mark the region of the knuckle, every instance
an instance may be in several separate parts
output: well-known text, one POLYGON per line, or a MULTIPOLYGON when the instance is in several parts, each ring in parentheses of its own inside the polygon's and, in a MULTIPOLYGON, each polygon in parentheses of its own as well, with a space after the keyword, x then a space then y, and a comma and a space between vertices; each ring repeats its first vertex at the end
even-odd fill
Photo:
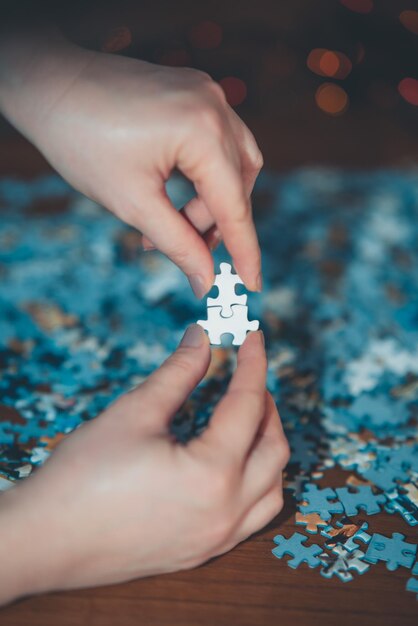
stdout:
POLYGON ((209 88, 210 93, 214 95, 217 99, 224 103, 226 102, 226 98, 225 93, 223 89, 219 83, 211 79, 211 80, 207 85, 208 90, 209 88))
POLYGON ((257 148, 254 155, 253 161, 254 169, 259 172, 262 168, 264 164, 264 159, 262 154, 260 150, 257 148))
POLYGON ((217 109, 208 102, 205 102, 196 113, 196 123, 199 125, 200 131, 204 131, 211 136, 219 140, 223 139, 223 120, 217 109))
POLYGON ((281 465, 282 467, 286 467, 290 459, 291 455, 290 447, 288 442, 287 439, 283 439, 280 444, 280 457, 281 465))
POLYGON ((192 362, 189 357, 189 353, 187 348, 178 348, 177 351, 170 356, 168 362, 170 366, 178 372, 180 371, 187 376, 190 376, 194 371, 194 367, 192 362))

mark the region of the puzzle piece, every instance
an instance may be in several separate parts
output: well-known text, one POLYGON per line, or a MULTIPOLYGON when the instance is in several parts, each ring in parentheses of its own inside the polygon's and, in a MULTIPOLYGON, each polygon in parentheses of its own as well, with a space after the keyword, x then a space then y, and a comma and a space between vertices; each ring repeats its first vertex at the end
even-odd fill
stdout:
POLYGON ((313 513, 304 515, 298 511, 295 517, 295 523, 298 525, 305 525, 306 531, 311 534, 314 534, 318 532, 318 528, 327 526, 327 522, 322 519, 317 513, 313 513))
POLYGON ((417 598, 418 601, 418 578, 416 578, 412 577, 408 579, 406 586, 406 590, 417 594, 416 598, 417 598))
POLYGON ((349 570, 354 570, 361 574, 365 573, 369 568, 370 566, 363 560, 365 556, 361 550, 357 549, 349 553, 344 547, 339 545, 334 548, 332 555, 326 553, 322 553, 319 558, 324 566, 319 573, 326 578, 330 578, 333 576, 337 576, 343 582, 347 582, 352 581, 353 577, 349 570))
POLYGON ((303 492, 307 483, 309 482, 309 477, 304 475, 296 475, 292 481, 286 479, 284 489, 288 490, 293 492, 293 496, 297 501, 301 501, 303 498, 303 492))
POLYGON ((332 500, 336 499, 336 492, 332 489, 328 487, 323 489, 318 488, 318 486, 314 484, 307 484, 303 496, 303 500, 308 502, 300 506, 302 514, 318 513, 323 520, 326 521, 330 519, 333 513, 343 513, 343 505, 339 502, 333 502, 332 500))
POLYGON ((291 448, 291 455, 289 464, 299 464, 300 468, 303 470, 309 471, 313 465, 317 464, 319 460, 316 450, 317 447, 314 441, 305 438, 301 431, 290 431, 288 435, 289 444, 291 448))
POLYGON ((344 508, 346 515, 351 516, 355 515, 359 513, 358 509, 363 509, 369 515, 380 513, 380 504, 382 504, 386 501, 386 497, 382 494, 375 495, 370 486, 360 486, 356 488, 347 487, 339 488, 335 490, 338 497, 344 508))
MULTIPOLYGON (((418 601, 418 578, 411 577, 407 582, 406 589, 408 591, 410 591, 417 594, 416 598, 417 598, 418 601)), ((412 570, 412 574, 415 576, 418 576, 418 561, 417 561, 414 566, 412 570)))
POLYGON ((321 535, 327 538, 326 546, 331 549, 340 544, 344 544, 345 549, 351 552, 359 547, 356 541, 358 539, 367 543, 370 541, 371 537, 366 531, 368 527, 367 522, 360 523, 356 523, 348 517, 344 517, 336 522, 337 529, 330 526, 328 526, 321 531, 321 535))
POLYGON ((247 301, 247 294, 237 295, 235 289, 237 284, 244 284, 242 280, 237 274, 233 274, 231 265, 225 262, 220 264, 220 274, 217 274, 215 279, 214 284, 218 289, 218 294, 216 298, 207 297, 207 307, 221 307, 221 317, 232 317, 234 314, 232 308, 233 305, 246 305, 247 301))
POLYGON ((240 346, 244 341, 248 331, 256 331, 259 327, 259 320, 248 321, 248 306, 234 305, 232 307, 233 314, 232 317, 222 317, 221 312, 221 307, 211 307, 207 309, 208 320, 198 320, 197 323, 201 325, 209 334, 210 343, 214 345, 221 345, 221 337, 224 333, 233 335, 232 345, 240 346))
POLYGON ((400 566, 411 568, 417 551, 417 545, 405 542, 405 536, 400 533, 393 533, 391 538, 375 532, 369 544, 365 557, 366 561, 374 564, 381 560, 387 562, 386 568, 392 572, 400 566))
POLYGON ((399 467, 393 466, 388 463, 388 464, 383 467, 379 467, 377 464, 373 464, 370 468, 362 472, 362 476, 384 491, 389 491, 395 488, 399 482, 396 481, 407 482, 408 476, 406 472, 399 467))
POLYGON ((302 563, 306 562, 310 568, 317 567, 320 563, 318 556, 322 551, 322 549, 319 545, 315 544, 308 546, 303 545, 307 541, 307 537, 300 533, 296 532, 288 539, 281 535, 275 536, 273 540, 278 546, 271 551, 278 558, 282 558, 285 554, 294 557, 286 562, 291 567, 295 569, 302 563))
POLYGON ((418 507, 406 496, 397 492, 387 494, 388 501, 385 506, 385 511, 392 515, 397 511, 410 526, 418 526, 418 507))

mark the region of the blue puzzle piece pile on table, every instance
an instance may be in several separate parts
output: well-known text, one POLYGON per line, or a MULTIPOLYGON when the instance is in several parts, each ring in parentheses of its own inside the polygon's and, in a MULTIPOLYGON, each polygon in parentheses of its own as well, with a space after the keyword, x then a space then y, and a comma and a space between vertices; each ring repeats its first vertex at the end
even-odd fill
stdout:
MULTIPOLYGON (((254 205, 262 251, 265 288, 262 295, 247 297, 251 319, 258 318, 265 333, 269 359, 268 386, 278 405, 292 451, 284 485, 297 507, 295 530, 293 537, 276 536, 274 553, 279 559, 290 555, 291 567, 318 567, 324 577, 349 582, 382 560, 389 570, 406 570, 406 589, 418 594, 418 567, 416 561, 418 520, 418 177, 416 172, 379 171, 372 173, 304 170, 285 176, 263 174, 257 184, 254 205), (381 534, 378 523, 380 510, 403 523, 403 533, 381 534), (335 488, 327 487, 327 473, 338 468, 345 477, 335 488), (315 533, 324 543, 313 542, 315 533)), ((0 489, 7 489, 46 460, 60 438, 102 411, 114 398, 142 381, 174 349, 186 325, 205 316, 205 305, 195 300, 182 273, 157 253, 141 253, 137 234, 94 203, 73 192, 59 177, 51 176, 30 181, 0 180, 0 489)), ((206 426, 234 366, 234 348, 215 348, 212 372, 173 421, 172 430, 181 442, 198 435, 206 426)), ((190 188, 180 179, 172 180, 168 190, 178 207, 190 197, 190 188)), ((230 261, 224 250, 218 251, 216 261, 230 261)))

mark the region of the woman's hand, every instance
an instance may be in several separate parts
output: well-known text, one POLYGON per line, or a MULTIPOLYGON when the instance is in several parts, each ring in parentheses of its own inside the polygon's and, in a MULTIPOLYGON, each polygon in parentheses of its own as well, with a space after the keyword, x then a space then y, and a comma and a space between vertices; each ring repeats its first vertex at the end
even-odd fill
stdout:
POLYGON ((50 32, 4 35, 0 51, 0 105, 10 121, 32 140, 61 175, 80 191, 102 204, 145 235, 145 248, 153 245, 165 254, 185 272, 197 296, 202 297, 213 284, 213 261, 203 235, 210 229, 223 239, 234 261, 236 269, 250 290, 261 290, 260 252, 251 212, 250 195, 262 164, 262 157, 252 134, 227 103, 222 88, 203 72, 186 68, 170 68, 132 59, 84 50, 66 42, 50 32), (164 184, 176 167, 195 185, 197 195, 181 214, 175 210, 166 194, 164 184))
POLYGON ((168 431, 171 418, 206 372, 210 358, 208 338, 196 324, 188 329, 177 351, 139 387, 121 398, 99 417, 83 425, 60 444, 43 467, 12 490, 1 496, 0 518, 2 522, 0 593, 3 602, 24 594, 118 582, 144 576, 194 567, 230 549, 269 522, 282 508, 281 473, 288 460, 288 447, 274 402, 265 389, 266 363, 262 333, 250 333, 238 354, 238 365, 227 392, 215 410, 208 427, 201 436, 185 445, 174 442, 168 431))

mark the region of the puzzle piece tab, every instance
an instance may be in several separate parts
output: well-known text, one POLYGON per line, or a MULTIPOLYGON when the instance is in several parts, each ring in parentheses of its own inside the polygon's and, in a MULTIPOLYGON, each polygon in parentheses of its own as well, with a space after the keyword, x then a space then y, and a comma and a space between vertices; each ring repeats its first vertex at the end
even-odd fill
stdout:
POLYGON ((233 316, 229 317, 222 317, 221 313, 222 307, 211 307, 207 309, 208 320, 198 320, 197 323, 203 327, 208 333, 211 345, 221 345, 221 336, 224 334, 231 334, 233 337, 232 345, 238 346, 243 343, 248 332, 258 330, 259 324, 258 320, 249 321, 247 316, 248 314, 248 306, 234 305, 232 307, 233 316))
POLYGON ((312 534, 316 534, 319 528, 327 526, 327 522, 322 519, 317 513, 313 513, 304 515, 298 511, 295 517, 295 523, 298 525, 304 525, 308 533, 312 534))
POLYGON ((286 563, 295 570, 301 563, 306 562, 310 568, 316 568, 320 563, 318 556, 322 551, 322 548, 316 544, 309 546, 304 545, 307 539, 307 537, 300 533, 296 532, 288 539, 281 535, 275 536, 273 540, 278 546, 271 551, 278 558, 282 558, 285 554, 294 557, 286 563))
POLYGON ((400 566, 411 568, 413 564, 417 550, 417 545, 409 543, 404 541, 405 537, 402 533, 393 533, 392 538, 376 533, 372 537, 365 556, 366 561, 374 564, 381 560, 387 562, 386 568, 392 572, 400 566))
POLYGON ((232 305, 246 305, 247 301, 247 294, 237 295, 235 289, 237 284, 244 284, 242 280, 237 274, 233 274, 231 265, 225 262, 220 264, 220 274, 217 274, 215 279, 214 284, 218 289, 218 294, 216 298, 207 297, 207 307, 221 307, 221 316, 229 318, 233 316, 232 305))

